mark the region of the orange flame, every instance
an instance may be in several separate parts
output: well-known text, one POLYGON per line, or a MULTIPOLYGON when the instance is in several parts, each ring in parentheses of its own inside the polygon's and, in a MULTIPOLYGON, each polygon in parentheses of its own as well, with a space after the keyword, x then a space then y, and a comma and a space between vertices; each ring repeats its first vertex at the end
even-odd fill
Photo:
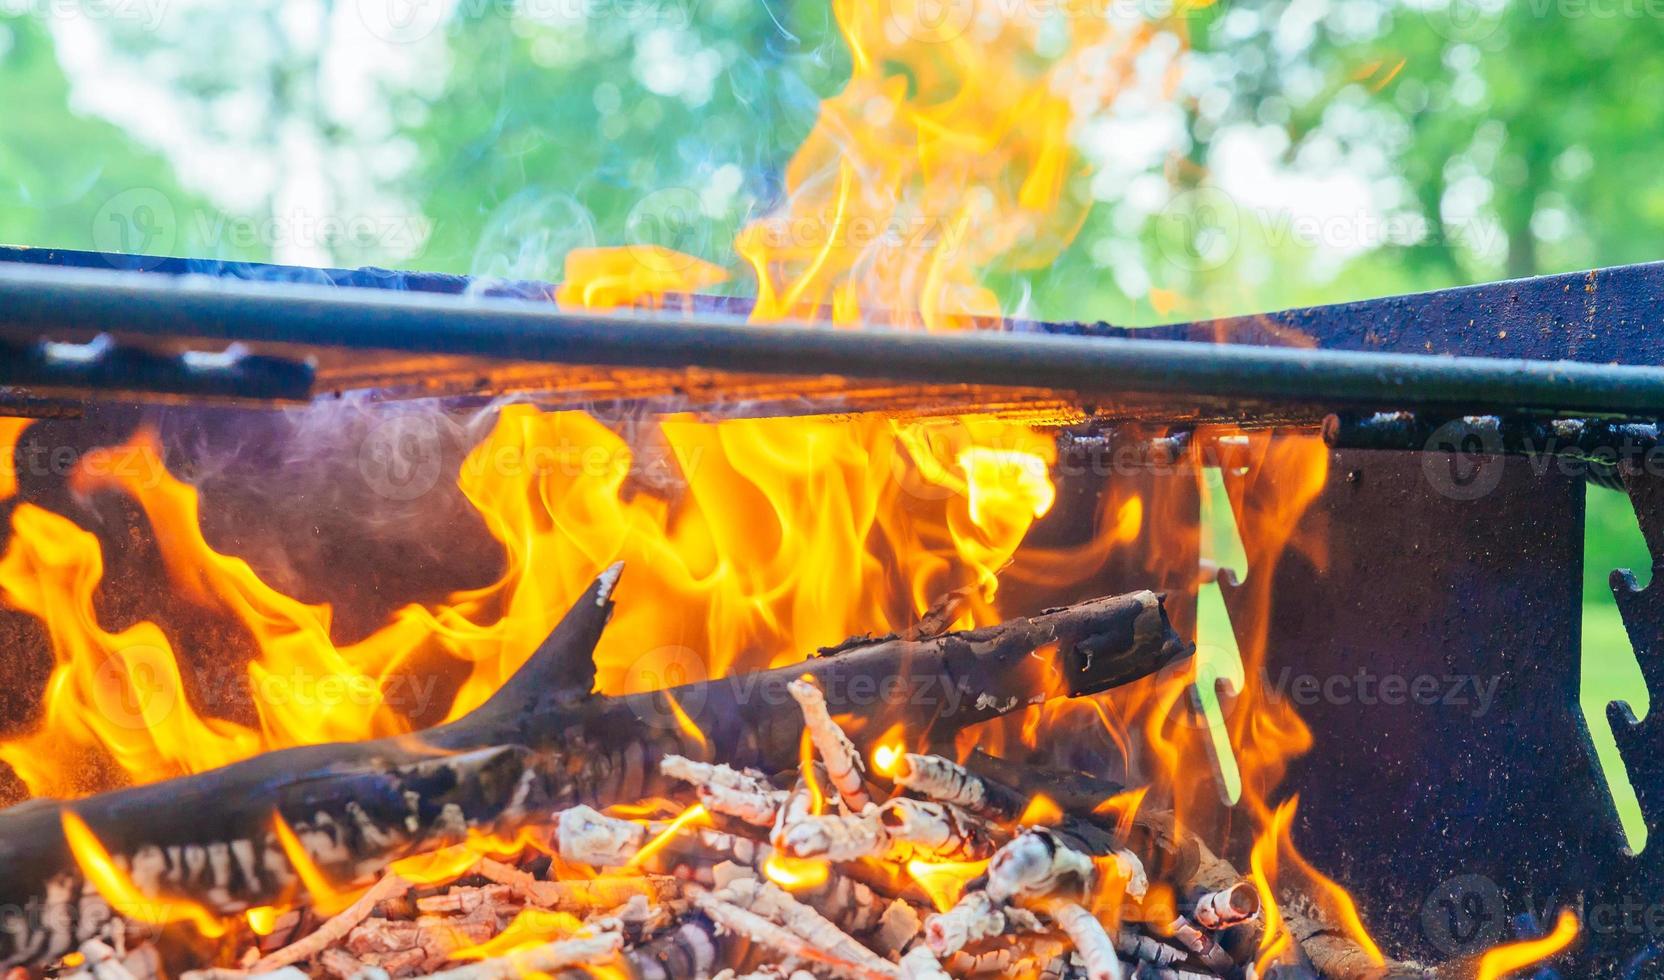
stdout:
POLYGON ((34 420, 31 419, 0 417, 0 500, 6 500, 16 495, 18 491, 18 483, 14 460, 17 446, 23 432, 34 420))
POLYGON ((772 881, 789 890, 798 891, 815 888, 825 883, 830 874, 829 862, 822 859, 790 857, 774 851, 764 863, 764 874, 772 881))
POLYGON ((347 907, 356 899, 357 894, 349 890, 338 889, 315 863, 305 847, 281 815, 274 813, 272 829, 281 847, 318 912, 328 916, 347 907))
MULTIPOLYGON (((62 517, 25 503, 12 514, 13 535, 0 562, 0 598, 45 622, 56 659, 41 723, 33 733, 0 742, 0 754, 35 795, 67 796, 200 771, 288 745, 363 738, 409 731, 408 705, 389 697, 405 675, 459 664, 465 673, 445 718, 456 719, 496 691, 600 568, 623 557, 632 576, 597 654, 598 687, 611 694, 662 688, 730 671, 793 662, 817 646, 918 616, 935 597, 970 577, 992 594, 995 571, 1009 560, 1039 512, 1033 487, 1006 494, 1016 514, 990 502, 1000 491, 984 487, 974 514, 967 494, 1004 472, 1040 472, 1055 456, 1050 440, 1024 428, 976 418, 940 427, 928 440, 882 419, 746 421, 711 425, 670 419, 657 427, 669 467, 687 480, 676 503, 625 485, 642 460, 621 436, 580 412, 547 414, 520 405, 504 410, 494 431, 465 459, 458 482, 506 551, 507 567, 500 580, 431 608, 408 606, 377 632, 351 645, 332 640, 329 607, 298 602, 266 584, 246 561, 212 549, 202 535, 195 489, 167 473, 153 436, 142 432, 127 449, 143 464, 76 472, 77 490, 120 489, 140 502, 171 578, 185 596, 235 615, 259 647, 246 677, 259 727, 203 716, 190 701, 172 643, 161 625, 143 620, 115 634, 101 627, 94 601, 104 573, 98 539, 62 517), (1038 466, 973 477, 957 463, 964 449, 987 442, 1022 448, 1038 466)), ((985 603, 972 611, 978 622, 992 621, 998 612, 985 603)))
POLYGON ((188 921, 203 937, 216 938, 226 933, 222 920, 197 903, 181 898, 146 895, 120 867, 80 816, 67 807, 60 814, 63 832, 71 852, 86 879, 118 915, 132 921, 158 925, 188 921))
POLYGON ((609 308, 639 304, 656 305, 659 297, 668 292, 690 292, 720 283, 728 278, 726 271, 719 266, 654 245, 638 244, 622 249, 598 248, 576 249, 566 255, 564 281, 557 290, 556 299, 560 306, 574 308, 609 308))
POLYGON ((707 811, 702 804, 692 804, 676 817, 651 840, 646 843, 632 855, 627 863, 627 867, 639 867, 661 850, 687 826, 695 822, 708 822, 707 811))
POLYGON ((704 734, 684 709, 674 695, 666 690, 664 698, 670 709, 679 730, 689 738, 691 745, 697 746, 702 757, 708 757, 710 753, 709 743, 704 734))
POLYGON ((1125 840, 1151 787, 1146 785, 1118 793, 1105 799, 1094 808, 1093 812, 1098 815, 1115 817, 1118 836, 1125 840))
POLYGON ((1064 815, 1062 809, 1049 797, 1042 793, 1038 793, 1029 799, 1022 814, 1018 817, 1017 824, 1025 826, 1054 826, 1061 822, 1064 815))
POLYGON ((874 772, 887 778, 894 778, 899 771, 900 764, 907 750, 904 728, 898 724, 888 729, 880 736, 871 752, 872 767, 874 772))
POLYGON ((986 859, 972 862, 954 862, 932 861, 916 858, 907 862, 906 869, 909 877, 925 891, 938 911, 946 912, 957 903, 968 883, 985 872, 990 862, 986 859))
POLYGON ((1570 907, 1560 910, 1554 930, 1542 937, 1500 946, 1488 951, 1481 959, 1476 980, 1499 980, 1514 972, 1551 958, 1569 947, 1579 935, 1580 923, 1577 915, 1570 907))
POLYGON ((1294 847, 1290 830, 1299 803, 1296 796, 1277 806, 1269 824, 1255 841, 1251 856, 1252 879, 1260 896, 1265 922, 1260 948, 1259 967, 1262 973, 1294 940, 1275 901, 1276 890, 1280 885, 1281 858, 1286 858, 1300 876, 1308 892, 1362 950, 1373 965, 1380 966, 1386 962, 1381 950, 1368 933, 1349 894, 1336 883, 1316 870, 1294 847))
POLYGON ((484 942, 455 950, 449 957, 459 960, 480 960, 502 957, 532 949, 552 941, 573 936, 583 928, 583 923, 575 916, 568 912, 529 907, 521 910, 501 933, 484 942))

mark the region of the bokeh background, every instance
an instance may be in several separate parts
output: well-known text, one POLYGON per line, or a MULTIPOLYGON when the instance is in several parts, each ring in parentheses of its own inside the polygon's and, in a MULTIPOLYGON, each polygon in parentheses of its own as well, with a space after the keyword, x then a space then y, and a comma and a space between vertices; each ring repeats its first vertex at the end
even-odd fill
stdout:
MULTIPOLYGON (((824 0, 0 0, 0 242, 312 265, 366 265, 557 280, 568 249, 651 238, 733 269, 739 292, 748 278, 727 247, 734 228, 780 204, 782 166, 849 72, 849 58, 824 0), (668 192, 681 221, 642 221, 641 201, 668 192)), ((1003 0, 1061 16, 1152 16, 1175 26, 1153 54, 1178 66, 1162 99, 1128 98, 1076 128, 1075 143, 1091 167, 1067 191, 1094 206, 1077 239, 1043 270, 991 269, 987 278, 1013 313, 1135 325, 1344 300, 1664 258, 1664 0, 1232 0, 1175 9, 1174 0, 1003 0)), ((1586 580, 1588 708, 1623 695, 1642 710, 1647 702, 1606 586, 1609 569, 1650 565, 1625 498, 1591 489, 1586 580)))

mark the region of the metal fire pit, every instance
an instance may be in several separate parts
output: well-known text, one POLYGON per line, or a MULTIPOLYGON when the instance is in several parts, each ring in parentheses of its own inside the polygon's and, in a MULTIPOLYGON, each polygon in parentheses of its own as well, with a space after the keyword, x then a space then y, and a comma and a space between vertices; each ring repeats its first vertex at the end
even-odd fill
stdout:
MULTIPOLYGON (((944 337, 742 326, 734 301, 688 299, 656 313, 561 314, 542 283, 474 284, 456 277, 359 270, 314 270, 37 250, 0 250, 0 376, 10 413, 68 414, 131 399, 276 405, 362 388, 378 397, 472 398, 525 390, 549 406, 623 405, 672 395, 710 414, 882 410, 905 414, 984 409, 1081 426, 1066 451, 1086 454, 1115 423, 1164 433, 1210 420, 1311 429, 1329 418, 1329 481, 1296 529, 1328 541, 1321 561, 1292 550, 1274 569, 1267 672, 1276 687, 1307 676, 1318 690, 1343 677, 1349 694, 1300 702, 1316 746, 1295 762, 1284 786, 1302 796, 1295 837, 1311 860, 1352 891, 1384 947, 1399 957, 1442 962, 1542 928, 1563 905, 1583 912, 1584 935, 1568 962, 1570 976, 1661 976, 1652 958, 1664 945, 1664 718, 1633 725, 1620 705, 1587 724, 1613 728, 1654 841, 1641 855, 1629 856, 1579 708, 1585 501, 1589 476, 1627 488, 1655 564, 1664 554, 1664 473, 1649 465, 1663 408, 1664 263, 1144 330, 1089 324, 1017 323, 1001 334, 944 337), (1405 687, 1402 696, 1362 698, 1358 673, 1405 687), (1596 462, 1583 468, 1539 465, 1552 455, 1596 462)), ((1194 623, 1196 544, 1154 546, 1162 526, 1145 535, 1083 592, 1163 582, 1179 622, 1194 623)), ((1664 584, 1640 590, 1618 569, 1613 593, 1651 691, 1664 692, 1664 584)), ((1058 505, 1032 536, 1042 544, 1077 540, 1089 528, 1106 480, 1088 466, 1062 486, 1058 505)), ((1115 476, 1181 527, 1194 528, 1200 502, 1194 473, 1155 469, 1115 476)), ((1228 481, 1239 513, 1252 514, 1280 489, 1252 478, 1228 481)), ((1225 585, 1225 606, 1240 613, 1242 587, 1225 585)))

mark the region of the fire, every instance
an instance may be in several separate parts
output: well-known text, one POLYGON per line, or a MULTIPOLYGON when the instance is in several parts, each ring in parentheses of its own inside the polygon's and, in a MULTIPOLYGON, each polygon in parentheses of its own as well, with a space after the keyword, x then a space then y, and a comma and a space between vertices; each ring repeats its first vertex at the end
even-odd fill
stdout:
POLYGON ((1150 787, 1141 786, 1114 795, 1101 802, 1094 810, 1095 814, 1115 817, 1117 832, 1123 837, 1128 835, 1134 820, 1149 793, 1150 787))
POLYGON ((464 842, 424 853, 412 855, 394 862, 389 867, 389 871, 414 885, 423 886, 447 883, 465 875, 477 865, 482 857, 509 859, 530 848, 548 854, 549 850, 534 828, 524 828, 511 838, 471 828, 464 842))
MULTIPOLYGON (((124 491, 143 507, 173 584, 192 601, 231 613, 260 649, 245 676, 259 721, 255 727, 203 715, 192 703, 167 630, 147 620, 113 633, 101 627, 94 599, 104 575, 99 541, 67 519, 26 503, 13 509, 11 538, 0 564, 0 598, 44 622, 56 660, 36 732, 0 743, 0 754, 34 794, 67 797, 209 769, 279 747, 408 732, 411 719, 385 696, 402 673, 460 667, 464 674, 445 717, 455 718, 483 702, 535 647, 567 604, 602 567, 623 557, 638 584, 624 594, 597 658, 599 687, 610 694, 654 689, 746 668, 794 662, 819 645, 918 616, 937 596, 962 583, 981 584, 984 599, 967 613, 975 622, 992 621, 995 578, 1041 511, 1032 486, 1007 495, 1015 513, 983 501, 974 514, 964 491, 975 483, 957 462, 968 446, 1000 441, 1049 464, 1056 451, 1042 434, 984 418, 933 426, 929 436, 882 419, 745 421, 712 425, 672 419, 657 426, 664 466, 685 476, 688 490, 673 502, 626 487, 632 471, 652 463, 618 433, 582 413, 546 413, 515 405, 463 463, 458 482, 504 548, 508 566, 499 581, 433 608, 407 607, 380 630, 352 645, 333 641, 328 605, 298 602, 266 584, 248 562, 214 549, 201 534, 196 489, 167 474, 153 436, 141 432, 127 448, 146 465, 76 472, 75 489, 124 491)), ((686 713, 666 723, 688 729, 686 713)))
POLYGON ((946 912, 958 901, 966 885, 986 871, 990 861, 985 860, 972 862, 944 862, 913 859, 906 864, 907 873, 927 894, 938 911, 946 912))
MULTIPOLYGON (((943 594, 963 588, 971 595, 955 627, 997 621, 1000 575, 1057 499, 1053 434, 991 417, 919 422, 870 417, 708 422, 674 415, 635 425, 511 404, 453 476, 505 556, 497 581, 406 609, 363 640, 339 642, 326 604, 303 602, 269 585, 250 562, 212 546, 202 532, 197 490, 167 473, 156 437, 140 431, 123 450, 141 465, 78 470, 71 483, 78 494, 124 493, 142 508, 175 592, 191 603, 233 616, 257 649, 243 676, 255 708, 251 725, 210 716, 194 703, 166 624, 142 620, 112 633, 99 620, 104 561, 98 539, 69 519, 26 502, 11 510, 12 535, 0 562, 0 599, 45 624, 54 660, 38 727, 0 744, 0 755, 33 794, 65 797, 201 771, 284 746, 402 734, 430 720, 393 696, 399 678, 422 672, 451 678, 443 720, 455 720, 496 692, 599 570, 622 559, 631 578, 597 654, 597 687, 606 694, 653 690, 745 669, 794 663, 819 646, 913 622, 943 594), (352 696, 319 697, 322 680, 352 696)), ((784 206, 744 228, 733 243, 734 263, 754 279, 753 318, 950 331, 986 325, 1004 312, 987 282, 1047 265, 1074 237, 1090 207, 1073 141, 1081 124, 1130 86, 1159 29, 1100 17, 1047 17, 976 0, 943 13, 927 0, 875 5, 833 0, 853 69, 786 170, 784 206)), ((993 750, 1013 739, 1038 748, 1052 731, 1101 731, 1138 785, 1097 808, 1125 831, 1143 805, 1158 804, 1185 818, 1215 811, 1207 735, 1186 720, 1194 676, 1178 671, 1085 704, 1035 706, 1011 724, 963 734, 993 750)), ((1258 829, 1250 866, 1266 912, 1265 964, 1292 940, 1274 899, 1279 873, 1297 873, 1349 933, 1380 961, 1349 896, 1300 857, 1290 835, 1295 802, 1271 803, 1287 765, 1312 739, 1292 708, 1248 685, 1227 731, 1243 777, 1242 809, 1258 829)), ((1328 453, 1317 438, 1202 431, 1196 439, 1244 449, 1249 463, 1229 470, 1250 567, 1241 653, 1251 680, 1265 661, 1273 573, 1304 513, 1325 485, 1328 453), (1278 492, 1250 513, 1245 483, 1271 480, 1278 492)), ((649 306, 726 281, 727 268, 657 246, 572 251, 555 301, 569 307, 649 306)), ((1153 527, 1185 527, 1155 500, 1109 488, 1092 542, 1070 552, 1022 556, 1025 581, 1062 588, 1088 580, 1112 550, 1140 542, 1153 527)), ((489 853, 516 853, 536 842, 483 838, 395 863, 393 872, 420 885, 456 880, 489 853)), ((113 902, 143 898, 86 826, 66 815, 64 830, 89 877, 113 902)), ((944 909, 987 864, 911 861, 904 870, 944 909)), ((272 828, 315 902, 338 903, 349 893, 321 873, 292 829, 277 818, 272 828)), ((567 919, 531 916, 470 955, 495 955, 574 931, 567 919)), ((774 856, 764 871, 792 889, 824 883, 827 862, 774 856)), ((874 743, 873 770, 890 775, 907 746, 899 730, 874 743)), ((634 864, 708 815, 695 805, 679 811, 634 864)), ((670 698, 666 727, 708 745, 685 706, 670 698)), ((169 915, 208 930, 224 926, 198 907, 168 902, 169 915)), ((1022 822, 1055 823, 1063 815, 1053 801, 1036 794, 1022 822)), ((249 909, 250 927, 270 931, 278 909, 249 909)), ((0 424, 0 446, 14 445, 26 422, 0 424)), ((829 802, 806 764, 816 813, 829 802)), ((7 466, 0 499, 17 491, 7 466)))
POLYGON ((889 729, 880 736, 871 752, 871 759, 873 771, 886 778, 893 778, 897 775, 901 761, 907 750, 904 730, 899 724, 889 729))
POLYGON ((1028 802, 1017 821, 1018 825, 1053 826, 1062 821, 1063 810, 1050 798, 1044 794, 1035 794, 1028 802))
POLYGON ((1554 928, 1544 937, 1500 946, 1487 952, 1481 959, 1476 980, 1500 980, 1514 972, 1548 959, 1563 951, 1574 942, 1580 931, 1579 918, 1573 910, 1567 908, 1560 911, 1554 928))
POLYGON ((826 308, 838 325, 851 325, 864 315, 896 325, 937 330, 964 328, 1002 311, 982 278, 990 267, 1019 270, 1044 266, 1074 237, 1090 206, 1070 183, 1085 171, 1070 141, 1075 124, 1119 95, 1153 32, 1146 24, 1113 24, 1106 17, 1047 18, 985 3, 958 4, 946 19, 925 3, 875 5, 835 0, 833 10, 852 57, 852 78, 839 94, 823 102, 816 125, 786 170, 787 208, 745 227, 734 246, 757 280, 757 320, 815 319, 826 308))
POLYGON ((1284 858, 1309 892, 1335 922, 1360 947, 1375 966, 1383 965, 1386 958, 1368 933, 1349 894, 1335 882, 1323 875, 1302 856, 1293 844, 1291 829, 1299 799, 1291 798, 1276 808, 1269 824, 1256 839, 1251 856, 1252 879, 1260 896, 1265 922, 1259 957, 1261 973, 1294 941, 1275 899, 1284 858))
POLYGON ((501 933, 483 943, 467 946, 452 953, 452 958, 460 960, 480 960, 506 956, 534 948, 545 943, 575 935, 583 929, 583 923, 571 913, 528 907, 521 910, 501 933))
POLYGON ((15 496, 18 490, 18 482, 13 460, 18 442, 23 432, 32 421, 28 419, 0 417, 0 462, 0 492, 0 500, 5 500, 15 496))
POLYGON ((147 895, 120 866, 83 820, 71 810, 65 808, 62 812, 61 821, 65 839, 83 874, 116 913, 131 921, 159 925, 187 922, 206 938, 216 938, 225 934, 226 928, 222 920, 198 904, 187 899, 147 895))
POLYGON ((665 700, 671 711, 678 729, 687 736, 691 745, 696 745, 702 755, 709 755, 709 744, 704 734, 675 697, 667 692, 664 696, 665 700))
POLYGON ((565 280, 557 290, 556 299, 561 306, 576 308, 608 308, 643 303, 653 305, 667 292, 690 292, 723 282, 728 278, 727 272, 719 266, 654 245, 638 244, 622 250, 601 248, 574 249, 565 259, 565 280))
POLYGON ((674 819, 657 835, 634 854, 628 863, 628 867, 638 867, 660 851, 689 825, 696 822, 708 822, 706 810, 702 805, 695 804, 688 807, 674 819))
POLYGON ((244 915, 250 929, 255 935, 263 937, 269 935, 275 930, 278 917, 282 911, 272 906, 257 906, 246 910, 244 915))
POLYGON ((776 851, 765 861, 764 872, 771 881, 793 891, 813 889, 824 883, 830 876, 829 862, 819 859, 796 858, 783 855, 776 851))
POLYGON ((350 891, 339 889, 317 865, 287 822, 278 814, 274 814, 272 828, 282 850, 299 877, 311 902, 321 914, 330 915, 347 907, 358 896, 350 891))

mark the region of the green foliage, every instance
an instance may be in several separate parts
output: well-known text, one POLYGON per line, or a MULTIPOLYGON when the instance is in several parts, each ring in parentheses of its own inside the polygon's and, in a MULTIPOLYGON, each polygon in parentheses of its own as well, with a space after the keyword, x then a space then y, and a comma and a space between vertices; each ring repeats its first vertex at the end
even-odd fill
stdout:
POLYGON ((134 209, 121 207, 123 193, 140 208, 155 201, 166 207, 191 198, 181 191, 167 160, 142 146, 117 125, 76 113, 70 106, 69 87, 56 59, 51 37, 39 22, 24 17, 0 16, 0 123, 0 243, 77 248, 109 247, 125 241, 136 250, 173 251, 177 243, 172 235, 160 236, 152 224, 135 227, 124 223, 134 209))
MULTIPOLYGON (((733 0, 458 0, 423 46, 391 45, 392 56, 421 52, 417 71, 338 78, 340 63, 389 53, 329 47, 357 5, 188 5, 154 25, 98 23, 112 47, 165 89, 192 136, 275 167, 219 174, 222 183, 174 176, 198 144, 145 142, 84 111, 57 58, 45 15, 0 19, 0 239, 98 249, 118 244, 196 255, 386 263, 433 270, 551 278, 575 245, 655 241, 737 268, 735 290, 749 288, 727 247, 735 228, 780 204, 782 167, 815 119, 817 103, 847 78, 849 60, 825 3, 733 0), (275 185, 310 165, 331 188, 306 205, 344 218, 399 210, 421 224, 411 247, 335 235, 312 253, 283 252, 294 206, 275 185), (144 236, 131 191, 159 195, 176 217, 169 236, 144 236), (373 113, 342 108, 342 86, 360 84, 373 113), (319 147, 317 162, 290 159, 294 131, 319 147), (225 230, 267 221, 278 226, 239 239, 225 230), (224 183, 248 191, 229 201, 224 183)), ((1192 51, 1179 98, 1177 142, 1143 174, 1172 199, 1150 201, 1148 182, 1079 180, 1070 193, 1098 198, 1076 244, 1043 270, 990 270, 989 283, 1026 315, 1145 322, 1338 300, 1656 258, 1664 251, 1664 99, 1664 17, 1644 0, 1349 0, 1325 5, 1287 0, 1236 0, 1179 14, 1192 51), (1288 227, 1281 215, 1218 196, 1233 161, 1221 148, 1230 133, 1276 140, 1284 171, 1316 179, 1340 173, 1361 180, 1392 235, 1355 227, 1344 245, 1288 227)), ((1105 4, 1059 5, 1059 17, 1091 15, 1105 4)))
POLYGON ((744 0, 642 0, 618 16, 549 23, 496 10, 462 12, 445 27, 455 70, 436 97, 401 107, 396 114, 420 121, 408 131, 420 154, 407 186, 435 227, 422 261, 429 269, 557 279, 564 251, 576 245, 654 242, 733 266, 728 241, 745 220, 778 201, 783 165, 813 124, 819 100, 839 88, 849 69, 828 8, 809 4, 771 6, 744 0))

